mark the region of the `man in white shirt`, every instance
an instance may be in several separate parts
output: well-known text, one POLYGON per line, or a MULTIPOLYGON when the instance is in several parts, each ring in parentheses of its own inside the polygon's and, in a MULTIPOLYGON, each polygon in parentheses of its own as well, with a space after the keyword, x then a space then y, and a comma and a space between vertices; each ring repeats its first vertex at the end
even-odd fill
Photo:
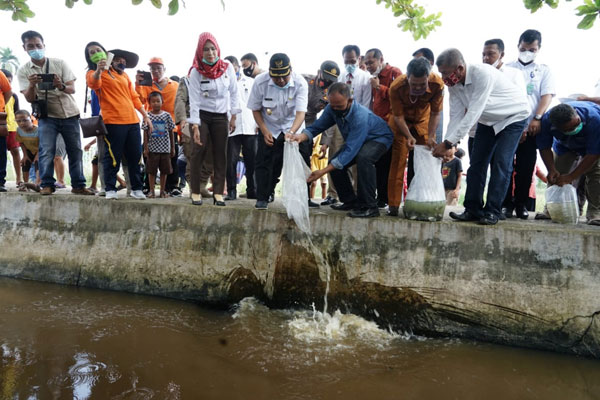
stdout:
POLYGON ((467 173, 467 190, 464 203, 465 211, 461 214, 451 212, 449 216, 460 221, 478 221, 482 224, 495 225, 502 216, 501 205, 504 198, 512 171, 512 161, 529 113, 529 107, 525 93, 504 74, 487 64, 467 64, 458 49, 447 49, 438 56, 437 65, 450 94, 450 120, 445 140, 434 148, 433 155, 440 158, 466 135, 475 122, 479 122, 474 142, 470 166, 467 173), (485 207, 483 201, 483 195, 489 163, 491 162, 491 175, 485 207))
POLYGON ((256 199, 256 194, 254 173, 255 167, 255 161, 257 145, 257 127, 252 112, 247 106, 254 79, 240 72, 240 66, 238 60, 233 56, 229 56, 224 58, 232 64, 237 75, 238 95, 239 100, 242 111, 237 117, 235 131, 229 133, 227 148, 227 171, 226 175, 227 189, 227 195, 223 200, 235 200, 237 196, 236 183, 237 185, 237 164, 239 160, 240 149, 243 155, 243 160, 245 168, 246 184, 247 185, 246 192, 248 199, 256 199))
POLYGON ((519 52, 518 60, 507 64, 509 66, 520 70, 525 80, 527 97, 530 105, 530 114, 519 145, 516 152, 514 186, 514 199, 512 195, 512 185, 509 186, 509 190, 505 197, 503 213, 508 217, 512 217, 514 211, 518 218, 527 219, 529 215, 526 206, 529 195, 530 186, 537 159, 536 136, 540 130, 542 117, 547 110, 556 92, 554 79, 548 66, 534 62, 541 46, 542 39, 540 31, 530 29, 525 31, 520 37, 518 46, 519 52))
POLYGON ((248 102, 248 108, 253 111, 254 118, 260 130, 261 134, 258 139, 257 160, 255 172, 257 195, 256 209, 267 209, 269 199, 273 193, 280 176, 283 164, 283 148, 286 133, 296 134, 304 125, 304 120, 308 102, 308 86, 306 80, 300 75, 293 72, 288 55, 281 53, 275 53, 270 60, 269 71, 257 76, 253 85, 248 102))

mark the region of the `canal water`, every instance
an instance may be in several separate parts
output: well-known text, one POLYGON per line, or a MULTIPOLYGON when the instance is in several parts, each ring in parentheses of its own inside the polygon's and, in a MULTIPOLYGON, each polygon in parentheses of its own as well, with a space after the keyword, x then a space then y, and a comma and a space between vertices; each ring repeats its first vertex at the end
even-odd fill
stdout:
POLYGON ((346 400, 361 399, 600 399, 600 362, 571 356, 450 339, 431 339, 387 330, 353 315, 324 315, 314 311, 270 310, 253 299, 246 299, 229 311, 218 311, 175 300, 0 278, 0 399, 342 399, 346 400))

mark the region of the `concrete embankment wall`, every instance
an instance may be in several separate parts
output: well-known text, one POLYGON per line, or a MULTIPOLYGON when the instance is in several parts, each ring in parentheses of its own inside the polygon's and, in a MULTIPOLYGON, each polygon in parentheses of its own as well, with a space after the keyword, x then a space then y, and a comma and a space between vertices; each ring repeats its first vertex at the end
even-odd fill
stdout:
POLYGON ((490 227, 447 221, 436 223, 412 222, 397 218, 351 219, 339 213, 321 211, 311 214, 314 247, 281 210, 257 211, 240 201, 223 208, 208 206, 196 207, 181 199, 174 201, 107 200, 72 196, 8 193, 0 196, 0 275, 12 277, 170 297, 217 305, 228 305, 248 296, 256 296, 272 307, 308 307, 312 302, 322 308, 327 264, 331 269, 329 307, 358 314, 392 328, 426 335, 463 337, 600 358, 600 229, 586 226, 568 227, 550 223, 512 222, 490 227))

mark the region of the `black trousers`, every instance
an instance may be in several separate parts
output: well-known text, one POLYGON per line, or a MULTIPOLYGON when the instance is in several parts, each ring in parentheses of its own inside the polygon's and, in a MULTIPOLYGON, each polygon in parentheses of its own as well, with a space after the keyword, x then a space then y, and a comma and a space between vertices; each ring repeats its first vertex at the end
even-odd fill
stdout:
MULTIPOLYGON (((283 151, 285 140, 285 135, 282 131, 271 147, 265 143, 262 133, 258 134, 258 144, 257 148, 255 176, 256 182, 256 193, 258 201, 268 201, 269 196, 273 193, 280 177, 283 165, 283 151)), ((301 142, 299 148, 300 153, 305 162, 310 166, 310 157, 312 153, 312 145, 311 141, 301 142)))
POLYGON ((245 174, 247 187, 246 192, 252 194, 256 194, 255 171, 255 162, 257 150, 257 142, 263 138, 256 135, 244 135, 243 134, 228 137, 227 149, 228 153, 227 158, 227 166, 226 179, 228 192, 236 190, 237 180, 237 164, 239 160, 240 151, 242 152, 243 160, 246 170, 245 174))
POLYGON ((392 151, 391 146, 381 157, 375 164, 376 170, 377 199, 378 203, 388 203, 388 181, 390 170, 392 155, 392 151))
POLYGON ((504 207, 526 206, 529 198, 529 191, 531 186, 533 173, 534 172, 537 159, 537 150, 535 137, 527 135, 527 139, 522 143, 520 143, 515 154, 514 169, 515 173, 508 188, 503 204, 504 207), (514 197, 512 191, 513 187, 514 182, 514 197))

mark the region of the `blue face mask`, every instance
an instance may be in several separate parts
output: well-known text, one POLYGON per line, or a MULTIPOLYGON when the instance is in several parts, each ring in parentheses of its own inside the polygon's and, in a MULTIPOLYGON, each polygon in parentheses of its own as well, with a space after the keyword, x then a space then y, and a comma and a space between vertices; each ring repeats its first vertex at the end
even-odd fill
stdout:
POLYGON ((40 60, 44 59, 45 54, 45 50, 43 49, 37 49, 33 50, 29 50, 28 53, 31 58, 35 60, 40 60))
POLYGON ((351 74, 354 73, 357 67, 356 64, 345 64, 346 71, 351 74))
POLYGON ((117 69, 123 71, 124 71, 125 67, 126 69, 126 64, 122 63, 120 63, 116 65, 117 69))
POLYGON ((206 64, 212 66, 216 64, 218 62, 219 58, 220 57, 216 57, 215 61, 211 63, 209 62, 204 58, 201 60, 206 64))
POLYGON ((580 122, 578 126, 574 129, 572 131, 564 132, 563 133, 568 136, 571 136, 576 135, 582 130, 583 126, 583 122, 580 122))
POLYGON ((281 90, 284 90, 289 88, 291 83, 291 78, 286 84, 286 85, 282 87, 276 84, 275 83, 275 87, 276 87, 281 90))

